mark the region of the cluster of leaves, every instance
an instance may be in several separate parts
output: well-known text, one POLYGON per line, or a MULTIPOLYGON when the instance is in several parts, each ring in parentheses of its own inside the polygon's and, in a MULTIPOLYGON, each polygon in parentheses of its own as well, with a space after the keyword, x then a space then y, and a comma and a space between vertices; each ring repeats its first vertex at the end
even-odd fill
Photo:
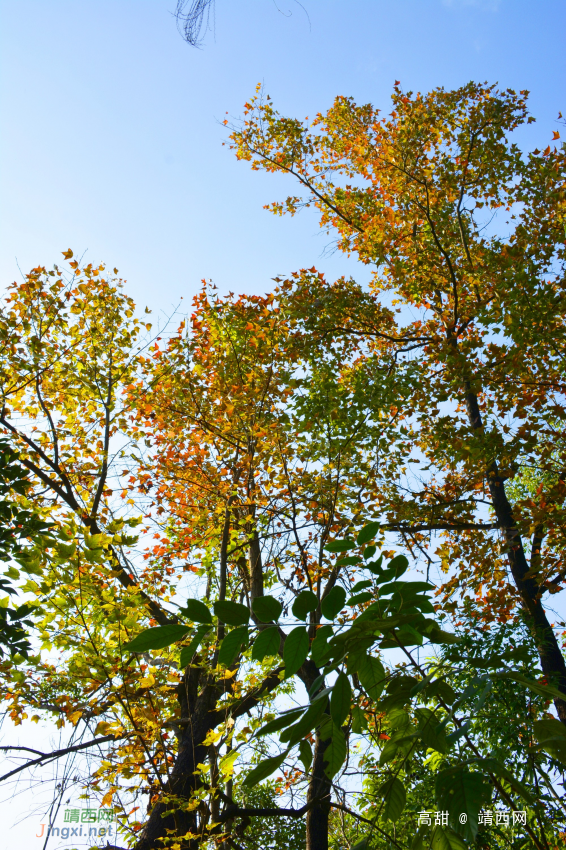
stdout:
POLYGON ((10 606, 10 598, 18 594, 13 584, 20 576, 13 560, 25 559, 31 549, 28 541, 38 541, 51 526, 35 510, 26 497, 31 485, 28 471, 19 463, 17 454, 6 440, 0 440, 0 559, 7 567, 0 579, 0 591, 7 594, 0 602, 0 656, 8 651, 12 657, 26 659, 31 649, 27 628, 33 625, 30 615, 39 613, 37 607, 25 602, 14 607, 10 606))
MULTIPOLYGON (((314 268, 295 273, 266 296, 220 297, 206 285, 177 329, 142 343, 151 326, 137 318, 121 281, 65 252, 71 271, 36 269, 10 290, 0 316, 1 425, 31 476, 30 504, 55 527, 18 553, 23 589, 39 603, 38 640, 56 662, 34 655, 20 671, 9 658, 0 662, 1 694, 15 723, 47 713, 71 732, 70 743, 102 754, 80 781, 121 819, 124 836, 136 850, 247 845, 262 817, 304 828, 308 850, 327 850, 328 840, 366 847, 432 846, 437 850, 476 846, 548 849, 564 825, 564 810, 555 788, 565 766, 566 664, 543 601, 565 583, 564 420, 564 149, 522 155, 507 137, 526 117, 525 95, 472 84, 452 92, 406 95, 396 86, 390 117, 341 97, 312 128, 277 115, 270 101, 254 100, 233 138, 239 155, 258 168, 295 174, 342 247, 376 268, 369 290, 348 279, 329 283, 314 268), (526 822, 509 833, 481 830, 479 809, 491 805, 526 811, 526 822), (449 823, 418 832, 415 815, 422 805, 448 811, 449 823), (505 238, 485 219, 500 210, 510 215, 505 238), (401 550, 427 575, 407 577, 408 559, 401 550)), ((297 211, 302 201, 292 197, 274 211, 297 211)))
MULTIPOLYGON (((525 633, 520 647, 491 646, 489 653, 477 655, 486 643, 443 631, 429 614, 435 613, 429 594, 434 587, 426 582, 402 580, 409 561, 400 554, 383 566, 383 556, 375 559, 376 545, 368 545, 380 528, 375 522, 364 527, 355 539, 335 540, 326 546, 327 551, 341 553, 356 549, 360 553, 341 557, 362 566, 372 577, 356 583, 349 599, 343 586, 335 585, 320 603, 322 617, 332 622, 319 626, 311 643, 307 627, 299 624, 287 632, 279 621, 283 606, 273 595, 256 598, 251 609, 237 602, 221 601, 214 604, 214 615, 202 601, 190 598, 184 611, 197 625, 189 637, 190 626, 162 626, 145 630, 124 648, 134 652, 160 649, 179 640, 190 642, 181 649, 182 665, 191 662, 204 635, 212 630, 215 619, 232 627, 219 644, 218 663, 230 668, 251 644, 251 659, 262 662, 266 656, 276 656, 282 643, 283 676, 290 679, 310 658, 321 671, 310 687, 308 704, 284 711, 254 731, 257 740, 278 732, 280 753, 261 760, 242 781, 245 788, 254 788, 282 766, 295 748, 306 775, 313 764, 312 733, 316 729, 324 746, 324 771, 330 780, 338 774, 347 758, 350 736, 377 729, 384 745, 368 776, 365 802, 374 826, 386 835, 387 822, 397 822, 407 805, 408 789, 423 800, 422 785, 428 785, 429 799, 449 815, 450 827, 435 826, 432 847, 465 848, 462 839, 476 840, 480 809, 491 806, 493 797, 528 814, 525 829, 516 829, 517 847, 537 838, 538 826, 549 836, 565 813, 552 803, 541 815, 537 774, 549 781, 540 763, 534 766, 534 752, 546 751, 561 769, 565 762, 566 733, 561 722, 545 715, 544 705, 561 694, 513 666, 521 659, 531 668, 532 651, 525 633), (501 706, 506 706, 507 723, 517 706, 529 720, 522 744, 523 765, 517 765, 518 744, 511 748, 501 731, 501 706), (408 649, 424 645, 457 646, 458 660, 450 650, 421 665, 408 649), (394 646, 405 651, 410 662, 387 670, 380 655, 394 646), (345 606, 358 614, 336 619, 345 606), (485 725, 499 714, 498 729, 485 725), (252 616, 257 624, 248 628, 252 616), (325 687, 329 676, 335 680, 325 687)), ((320 606, 312 591, 301 591, 291 608, 295 619, 304 620, 320 606)), ((413 848, 425 848, 425 832, 419 830, 413 848)), ((358 846, 369 846, 371 832, 358 846)))

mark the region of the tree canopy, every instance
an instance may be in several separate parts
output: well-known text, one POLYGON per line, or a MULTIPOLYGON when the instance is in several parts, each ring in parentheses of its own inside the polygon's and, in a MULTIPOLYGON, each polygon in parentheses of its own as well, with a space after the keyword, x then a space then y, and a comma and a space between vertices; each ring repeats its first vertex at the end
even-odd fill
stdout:
POLYGON ((79 264, 67 250, 68 268, 37 268, 8 290, 0 320, 3 407, 0 422, 32 485, 19 498, 51 524, 12 556, 25 576, 17 588, 34 602, 36 655, 3 658, 0 683, 13 723, 47 714, 70 733, 69 746, 99 753, 83 781, 86 791, 120 818, 123 841, 137 850, 276 847, 337 848, 555 848, 566 830, 559 780, 566 766, 566 671, 561 639, 546 604, 564 585, 564 339, 565 149, 552 147, 524 155, 509 137, 527 117, 526 94, 472 84, 457 90, 414 95, 395 88, 390 116, 342 97, 311 126, 280 116, 259 89, 231 136, 235 152, 256 170, 281 171, 298 180, 305 195, 271 205, 277 214, 313 205, 340 248, 375 268, 369 289, 347 279, 329 282, 314 268, 297 271, 264 295, 222 296, 205 284, 188 315, 176 317, 158 334, 136 310, 115 270, 79 264))

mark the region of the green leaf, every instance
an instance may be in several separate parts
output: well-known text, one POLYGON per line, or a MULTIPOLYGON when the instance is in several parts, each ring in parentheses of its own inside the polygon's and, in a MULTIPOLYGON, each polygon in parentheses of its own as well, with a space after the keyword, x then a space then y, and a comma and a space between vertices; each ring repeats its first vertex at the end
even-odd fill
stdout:
POLYGON ((330 704, 330 713, 332 718, 338 727, 341 727, 348 716, 350 712, 351 698, 352 696, 350 682, 347 676, 342 671, 338 676, 332 689, 330 704))
POLYGON ((325 712, 328 700, 323 698, 313 702, 303 716, 292 726, 286 729, 280 736, 281 742, 288 743, 290 747, 294 746, 298 741, 305 737, 308 732, 317 727, 325 712))
POLYGON ((299 708, 285 713, 282 715, 270 721, 258 730, 257 736, 261 736, 279 731, 289 726, 303 713, 303 709, 299 708))
POLYGON ((368 723, 366 718, 365 713, 358 705, 354 705, 352 712, 352 732, 355 734, 361 734, 368 729, 368 723))
POLYGON ((335 618, 344 607, 346 598, 346 591, 340 585, 335 585, 328 594, 322 601, 321 606, 322 615, 329 620, 334 620, 335 618))
POLYGON ((392 777, 378 789, 378 795, 384 799, 384 806, 382 810, 384 818, 393 822, 398 820, 404 809, 406 804, 406 793, 405 788, 401 780, 396 777, 392 777))
POLYGON ((212 616, 210 610, 202 601, 195 599, 188 599, 184 610, 189 618, 194 622, 206 624, 212 624, 212 616))
POLYGON ((535 802, 528 788, 506 767, 493 757, 486 758, 478 758, 473 761, 483 767, 486 771, 504 778, 513 789, 517 793, 529 804, 534 806, 535 802))
POLYGON ((386 675, 382 664, 379 659, 373 656, 366 655, 360 659, 357 671, 361 683, 369 697, 376 702, 378 700, 384 688, 386 675))
POLYGON ((142 632, 131 641, 124 645, 123 649, 133 652, 142 652, 153 649, 161 649, 167 647, 176 642, 182 640, 190 629, 190 626, 184 625, 171 624, 147 629, 142 632))
POLYGON ((355 556, 346 556, 339 558, 336 562, 336 566, 353 566, 362 563, 362 557, 353 555, 355 556))
POLYGON ((277 626, 272 626, 261 631, 256 637, 253 643, 251 656, 253 660, 261 662, 265 657, 278 655, 281 638, 277 626))
POLYGON ((397 578, 401 576, 408 569, 409 563, 408 559, 403 555, 398 555, 391 560, 388 564, 386 568, 389 572, 390 569, 397 578))
POLYGON ((354 607, 355 605, 362 604, 369 601, 373 598, 373 594, 367 591, 355 595, 350 598, 347 603, 349 607, 354 607))
POLYGON ((440 826, 436 826, 433 833, 432 838, 431 846, 432 850, 452 850, 450 842, 446 833, 440 826))
POLYGON ((298 626, 291 631, 287 637, 284 645, 283 658, 285 665, 285 678, 289 678, 297 672, 307 658, 309 651, 309 641, 307 628, 303 626, 298 626))
POLYGON ((318 600, 316 595, 310 590, 303 590, 297 597, 292 607, 292 613, 297 619, 304 620, 310 612, 314 611, 318 606, 318 600))
POLYGON ((370 836, 365 836, 350 849, 353 850, 369 850, 370 842, 370 836))
POLYGON ((278 600, 271 596, 265 596, 261 597, 256 597, 252 603, 252 609, 254 613, 260 621, 265 623, 272 622, 276 622, 279 618, 281 614, 283 606, 278 600))
POLYGON ((427 749, 432 749, 443 754, 447 753, 448 747, 446 736, 443 731, 439 732, 436 731, 440 721, 430 709, 424 708, 416 708, 415 715, 419 722, 419 735, 427 749))
POLYGON ((431 698, 438 695, 447 705, 452 705, 456 698, 456 694, 452 687, 443 679, 438 679, 426 686, 425 690, 427 697, 431 698))
POLYGON ((323 666, 330 659, 330 651, 328 645, 328 639, 333 633, 333 629, 331 625, 323 625, 317 629, 315 638, 311 646, 311 656, 319 668, 323 666))
POLYGON ((374 521, 369 523, 364 526, 357 536, 356 543, 358 546, 363 545, 374 539, 379 530, 380 526, 379 522, 374 521))
POLYGON ((449 828, 445 828, 445 833, 450 845, 451 850, 468 850, 467 846, 460 836, 453 830, 449 828))
POLYGON ((249 611, 248 607, 242 604, 226 600, 224 601, 217 601, 214 605, 214 612, 220 621, 229 625, 235 626, 246 625, 249 621, 249 611))
POLYGON ((372 586, 373 582, 370 580, 363 580, 358 582, 351 588, 351 592, 353 595, 359 593, 367 588, 372 586))
POLYGON ((261 762, 247 775, 242 784, 247 787, 252 787, 267 778, 281 766, 288 754, 288 750, 281 754, 264 760, 261 762))
POLYGON ((553 718, 548 718, 535 721, 533 727, 535 736, 541 747, 554 758, 561 762, 566 763, 566 728, 560 721, 553 718))
POLYGON ((248 627, 245 625, 233 629, 223 638, 220 648, 218 658, 218 663, 226 667, 230 667, 240 652, 243 645, 247 645, 248 637, 248 627))
POLYGON ((205 636, 211 631, 210 625, 205 624, 198 626, 192 639, 188 646, 182 648, 179 663, 181 669, 189 665, 192 659, 205 636))
POLYGON ((303 739, 299 742, 299 758, 303 765, 305 773, 308 773, 311 766, 313 757, 312 750, 311 746, 307 740, 303 739))
POLYGON ((448 812, 450 821, 464 838, 474 841, 478 830, 478 814, 483 805, 490 797, 491 790, 487 780, 480 772, 471 773, 467 768, 459 766, 439 772, 435 784, 436 796, 440 809, 448 812), (467 821, 464 825, 459 823, 459 816, 463 813, 467 814, 467 821))
POLYGON ((330 741, 323 754, 324 764, 324 771, 328 778, 334 777, 342 765, 346 757, 346 740, 342 729, 336 725, 333 721, 330 721, 329 727, 330 735, 330 741))
POLYGON ((356 543, 350 539, 344 540, 335 540, 330 542, 324 547, 326 551, 333 553, 348 551, 349 550, 356 547, 356 543))
POLYGON ((420 829, 415 836, 414 836, 410 846, 410 850, 425 850, 424 838, 422 833, 420 829))
POLYGON ((512 672, 503 671, 492 674, 500 678, 504 678, 509 679, 523 685, 535 693, 548 699, 557 699, 566 700, 566 695, 553 686, 544 685, 519 674, 512 672))
POLYGON ((432 850, 467 850, 467 846, 461 838, 451 829, 447 827, 443 828, 439 826, 436 826, 433 833, 431 846, 432 850))

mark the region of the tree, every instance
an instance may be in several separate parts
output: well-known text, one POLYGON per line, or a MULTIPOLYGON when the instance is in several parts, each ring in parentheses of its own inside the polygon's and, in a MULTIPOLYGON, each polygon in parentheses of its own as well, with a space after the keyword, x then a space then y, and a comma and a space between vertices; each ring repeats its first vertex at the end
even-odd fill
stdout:
POLYGON ((402 799, 422 794, 422 783, 451 813, 451 828, 438 827, 435 842, 474 839, 480 804, 494 794, 518 808, 526 799, 528 819, 518 838, 542 850, 555 808, 551 799, 537 820, 530 800, 542 770, 563 765, 563 742, 544 710, 557 691, 532 677, 532 654, 517 668, 505 645, 482 650, 477 640, 465 656, 438 655, 423 663, 410 647, 449 647, 458 639, 435 622, 429 582, 404 582, 407 558, 375 555, 387 527, 404 531, 404 524, 364 523, 365 514, 378 511, 384 482, 402 462, 404 414, 391 410, 399 388, 388 358, 366 361, 366 345, 349 333, 338 340, 312 330, 310 305, 318 298, 335 297, 334 319, 390 326, 394 316, 349 282, 331 287, 312 269, 281 285, 271 296, 220 299, 206 289, 196 300, 192 322, 142 348, 131 302, 100 268, 80 270, 74 262, 70 279, 38 269, 12 291, 2 318, 8 345, 3 366, 13 414, 4 409, 4 421, 37 483, 36 501, 48 486, 50 512, 60 522, 52 553, 39 570, 33 552, 23 561, 31 575, 23 588, 38 597, 46 614, 38 624, 40 639, 59 656, 57 666, 35 658, 22 682, 5 662, 3 691, 16 723, 30 709, 50 713, 74 732, 68 747, 29 761, 34 765, 75 750, 102 751, 99 765, 86 776, 86 787, 120 815, 131 844, 139 850, 164 846, 253 846, 258 817, 278 819, 280 836, 303 819, 308 850, 328 847, 332 810, 362 825, 361 842, 395 841, 391 826, 405 809, 402 799), (485 723, 486 680, 534 695, 526 738, 492 762, 480 743, 485 723), (354 760, 356 735, 367 742, 360 768, 367 774, 366 803, 361 812, 350 804, 340 776, 354 760), (129 556, 139 516, 129 516, 129 505, 143 511, 147 536, 154 517, 157 541, 147 542, 142 560, 129 556), (449 795, 454 777, 461 783, 469 826, 458 827, 449 795), (533 775, 515 776, 516 751, 524 758, 529 743, 538 739, 533 775), (256 787, 279 769, 283 805, 272 805, 270 786, 256 787), (387 647, 401 645, 407 664, 386 664, 387 647), (126 817, 147 794, 149 817, 126 817), (295 694, 295 707, 282 713, 273 700, 295 694), (424 760, 430 748, 441 757, 432 767, 424 760), (375 457, 380 446, 387 447, 387 458, 375 457))
MULTIPOLYGON (((30 709, 49 713, 72 732, 68 747, 30 761, 32 765, 78 748, 101 754, 84 783, 120 816, 125 840, 137 849, 253 846, 258 817, 304 825, 307 850, 326 850, 340 832, 360 848, 398 846, 410 836, 414 848, 486 846, 548 849, 564 828, 564 808, 554 785, 566 765, 563 657, 541 598, 562 587, 562 373, 563 153, 550 150, 524 158, 505 136, 525 115, 524 97, 472 84, 462 90, 412 97, 395 90, 393 117, 380 121, 373 110, 340 98, 314 131, 276 115, 269 101, 255 100, 233 141, 256 168, 292 171, 309 190, 326 226, 337 228, 342 247, 378 265, 370 292, 346 279, 330 284, 314 269, 298 272, 268 295, 220 298, 206 287, 178 328, 142 342, 143 325, 119 281, 71 259, 71 275, 38 268, 11 289, 1 318, 3 410, 0 421, 35 484, 28 497, 58 526, 47 557, 36 545, 23 560, 30 579, 20 587, 41 603, 38 637, 59 662, 32 658, 22 678, 8 659, 1 664, 3 694, 16 724, 30 709), (483 832, 479 809, 501 803, 525 815, 511 834, 483 832), (477 216, 504 206, 518 218, 512 240, 487 235, 477 216), (442 807, 448 822, 418 829, 416 803, 442 807), (364 779, 363 795, 356 805, 351 773, 364 779), (505 736, 511 718, 518 717, 520 735, 505 736), (409 562, 403 550, 427 579, 408 575, 409 562), (433 582, 437 563, 445 571, 439 588, 433 582), (561 721, 547 711, 553 699, 561 721)), ((299 198, 274 208, 297 210, 299 198)))
MULTIPOLYGON (((402 432, 406 464, 422 462, 429 476, 409 476, 399 484, 389 477, 382 483, 382 512, 391 523, 406 523, 406 543, 432 557, 428 533, 443 529, 436 553, 445 572, 454 571, 443 587, 448 611, 452 593, 474 593, 483 617, 504 619, 520 608, 529 622, 545 675, 566 693, 566 664, 543 604, 543 596, 559 592, 564 581, 564 334, 565 147, 523 154, 508 136, 527 119, 526 94, 472 83, 454 91, 437 89, 426 95, 404 94, 396 83, 391 115, 383 119, 372 105, 357 106, 351 99, 339 97, 326 115, 318 115, 311 128, 299 121, 281 117, 259 90, 246 108, 245 121, 231 133, 237 155, 257 169, 291 174, 306 192, 306 198, 291 197, 270 206, 277 215, 311 204, 319 210, 321 226, 337 234, 339 248, 376 267, 370 291, 378 304, 382 294, 398 305, 396 324, 372 327, 363 317, 340 322, 334 318, 342 297, 336 288, 319 301, 311 322, 312 330, 338 338, 351 333, 368 341, 367 362, 388 356, 399 387, 399 408, 407 418, 402 432), (502 212, 508 216, 496 231, 493 219, 502 212)), ((566 724, 566 702, 555 700, 559 718, 566 724)))

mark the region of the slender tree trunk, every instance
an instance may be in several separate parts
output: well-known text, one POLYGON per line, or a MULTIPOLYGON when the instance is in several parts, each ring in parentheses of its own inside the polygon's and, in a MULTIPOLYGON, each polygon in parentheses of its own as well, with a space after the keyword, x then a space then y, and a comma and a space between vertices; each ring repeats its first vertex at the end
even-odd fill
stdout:
MULTIPOLYGON (((542 669, 549 682, 566 694, 566 663, 541 601, 542 591, 534 577, 528 575, 529 567, 520 533, 514 520, 512 508, 505 491, 504 480, 499 474, 497 465, 494 461, 487 469, 488 483, 493 508, 507 544, 507 554, 510 567, 539 655, 542 669)), ((473 429, 479 429, 483 427, 477 396, 467 387, 466 403, 469 421, 473 429)), ((554 702, 559 719, 566 724, 566 700, 555 699, 554 702)))
POLYGON ((316 798, 321 798, 307 813, 306 826, 306 850, 328 850, 329 844, 329 824, 331 789, 331 783, 324 771, 324 755, 330 741, 322 741, 317 730, 312 770, 312 774, 307 796, 307 803, 316 798))

